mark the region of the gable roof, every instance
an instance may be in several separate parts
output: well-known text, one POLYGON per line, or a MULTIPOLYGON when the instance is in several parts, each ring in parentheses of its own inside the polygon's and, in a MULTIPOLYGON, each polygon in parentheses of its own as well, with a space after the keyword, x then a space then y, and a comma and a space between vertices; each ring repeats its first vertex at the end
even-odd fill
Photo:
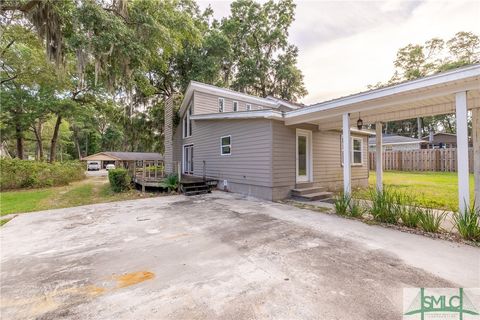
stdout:
MULTIPOLYGON (((409 137, 408 137, 391 134, 383 134, 382 137, 382 144, 384 145, 388 145, 409 144, 422 144, 426 141, 418 139, 409 137)), ((368 140, 369 145, 376 145, 376 139, 374 138, 369 138, 369 142, 368 140)))
POLYGON ((98 153, 82 158, 82 160, 109 160, 107 159, 122 161, 147 160, 163 160, 163 155, 159 153, 145 152, 112 152, 108 151, 106 152, 102 152, 98 153))
POLYGON ((195 81, 191 81, 185 93, 179 112, 182 117, 192 96, 195 91, 207 93, 220 96, 228 98, 237 99, 254 104, 258 104, 275 109, 283 106, 293 110, 303 107, 303 105, 291 102, 281 99, 270 96, 263 98, 245 93, 237 92, 233 90, 199 82, 195 81))

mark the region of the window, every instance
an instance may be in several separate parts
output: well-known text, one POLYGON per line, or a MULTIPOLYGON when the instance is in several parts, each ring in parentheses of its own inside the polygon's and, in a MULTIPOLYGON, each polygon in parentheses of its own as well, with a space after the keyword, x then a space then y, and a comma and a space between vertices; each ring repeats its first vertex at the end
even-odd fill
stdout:
POLYGON ((251 111, 251 104, 246 104, 246 111, 251 111))
MULTIPOLYGON (((352 165, 362 165, 363 163, 363 140, 362 138, 352 137, 351 140, 351 161, 352 165)), ((343 166, 343 136, 341 136, 341 142, 340 140, 341 146, 340 145, 341 150, 341 163, 343 166)))
POLYGON ((190 105, 188 109, 185 113, 185 115, 183 119, 183 139, 192 135, 192 121, 190 118, 190 117, 192 114, 192 108, 190 105))
POLYGON ((231 153, 231 136, 225 136, 221 137, 221 155, 230 155, 231 153))
POLYGON ((236 112, 238 111, 238 102, 237 101, 233 101, 233 111, 236 112))
POLYGON ((224 99, 222 98, 218 98, 218 102, 219 112, 224 112, 224 99))

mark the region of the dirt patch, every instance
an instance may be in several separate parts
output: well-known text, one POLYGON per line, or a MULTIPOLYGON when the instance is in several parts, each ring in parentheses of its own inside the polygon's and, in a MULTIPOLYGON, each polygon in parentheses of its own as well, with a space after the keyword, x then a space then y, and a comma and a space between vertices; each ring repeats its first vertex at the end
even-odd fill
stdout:
POLYGON ((146 271, 141 271, 137 272, 129 273, 122 275, 113 277, 117 282, 117 286, 118 288, 122 288, 130 286, 149 280, 153 279, 155 277, 154 273, 146 271))

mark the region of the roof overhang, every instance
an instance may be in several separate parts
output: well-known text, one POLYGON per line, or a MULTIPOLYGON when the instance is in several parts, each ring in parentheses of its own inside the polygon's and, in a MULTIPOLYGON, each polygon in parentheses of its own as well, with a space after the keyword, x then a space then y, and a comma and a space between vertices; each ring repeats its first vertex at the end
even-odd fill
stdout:
POLYGON ((189 118, 196 121, 201 120, 215 120, 238 119, 265 119, 284 120, 282 112, 266 109, 264 110, 247 111, 233 112, 217 113, 209 114, 201 114, 193 115, 189 118))
POLYGON ((480 64, 470 66, 438 74, 388 87, 378 89, 320 103, 296 110, 290 111, 285 114, 285 124, 290 125, 302 123, 310 123, 317 124, 320 129, 341 128, 341 116, 346 113, 351 114, 351 120, 356 121, 360 116, 365 124, 374 123, 378 121, 382 122, 451 113, 455 112, 455 93, 467 90, 467 104, 469 109, 480 107, 480 64))
POLYGON ((102 153, 99 153, 84 157, 80 160, 85 161, 117 161, 121 160, 121 159, 102 153))

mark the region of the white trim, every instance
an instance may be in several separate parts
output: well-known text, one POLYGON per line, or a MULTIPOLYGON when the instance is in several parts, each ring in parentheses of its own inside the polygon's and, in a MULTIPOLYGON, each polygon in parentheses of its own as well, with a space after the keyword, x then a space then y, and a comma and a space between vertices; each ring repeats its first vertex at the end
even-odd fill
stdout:
POLYGON ((296 164, 296 183, 303 182, 313 182, 313 150, 312 131, 310 130, 298 129, 297 127, 296 132, 296 138, 295 142, 296 146, 295 152, 296 164), (299 176, 298 155, 298 136, 306 136, 307 140, 307 144, 306 167, 307 172, 305 177, 299 176))
POLYGON ((355 94, 345 97, 319 103, 303 108, 287 112, 285 118, 291 118, 296 116, 305 115, 315 112, 323 111, 376 99, 387 97, 395 94, 399 94, 414 90, 425 88, 431 86, 440 85, 473 77, 480 77, 480 63, 472 66, 468 67, 441 73, 392 86, 355 94))
POLYGON ((232 108, 233 112, 238 112, 239 110, 239 102, 237 101, 233 101, 232 104, 232 108))
POLYGON ((281 112, 276 110, 264 109, 265 110, 246 111, 217 113, 203 114, 192 115, 191 118, 193 120, 210 120, 231 119, 238 119, 261 118, 265 118, 270 119, 283 120, 283 116, 281 112))
POLYGON ((220 155, 223 156, 230 156, 232 153, 232 140, 231 135, 228 135, 220 137, 220 155), (223 147, 229 146, 230 148, 230 153, 226 154, 223 153, 223 147), (227 138, 228 137, 230 141, 231 142, 227 145, 223 145, 223 138, 227 138))
POLYGON ((225 112, 225 99, 222 97, 218 97, 218 102, 217 106, 218 108, 218 112, 221 113, 225 112), (222 104, 220 108, 220 105, 220 101, 222 101, 222 104))
POLYGON ((192 173, 187 173, 185 169, 186 164, 185 159, 185 147, 189 147, 191 146, 193 151, 194 144, 192 143, 182 144, 182 174, 194 174, 192 173))

